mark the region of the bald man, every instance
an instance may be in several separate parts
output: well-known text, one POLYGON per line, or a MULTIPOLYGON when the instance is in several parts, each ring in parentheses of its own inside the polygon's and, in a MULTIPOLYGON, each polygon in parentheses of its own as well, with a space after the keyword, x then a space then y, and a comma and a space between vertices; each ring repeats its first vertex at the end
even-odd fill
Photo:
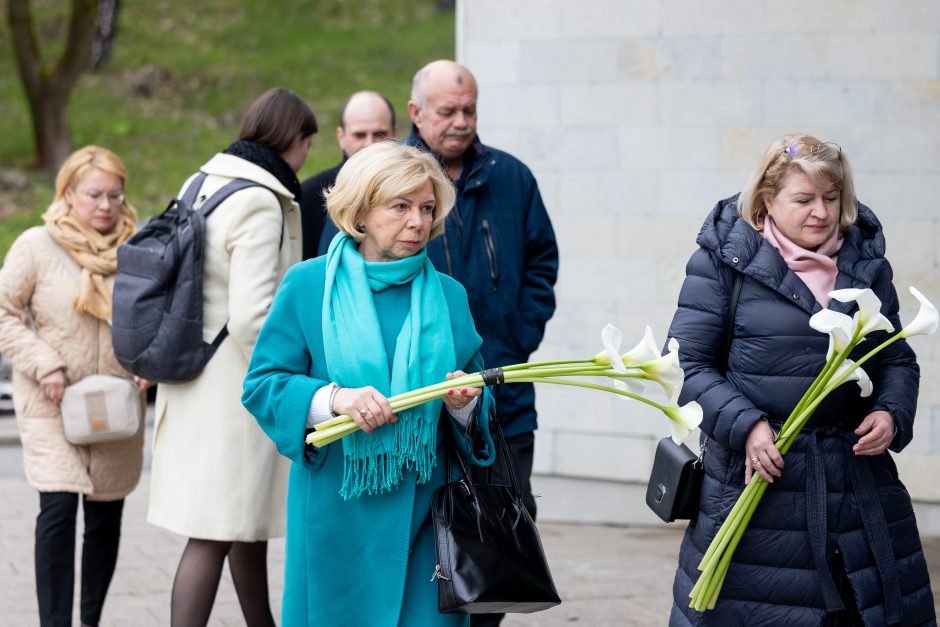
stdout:
POLYGON ((342 161, 334 167, 314 175, 302 183, 301 210, 303 233, 303 259, 318 255, 323 238, 323 253, 328 248, 329 240, 338 230, 324 227, 328 220, 322 191, 332 186, 340 169, 348 158, 363 148, 376 142, 395 138, 395 113, 391 102, 383 95, 374 91, 361 91, 353 94, 344 102, 339 111, 339 125, 336 130, 336 138, 343 155, 342 161))
MULTIPOLYGON (((507 153, 482 144, 477 134, 477 83, 467 68, 452 61, 440 60, 427 65, 415 74, 408 109, 413 126, 409 137, 403 141, 437 155, 458 191, 457 205, 448 217, 444 235, 428 243, 428 254, 437 269, 454 277, 466 287, 477 330, 483 338, 482 354, 487 368, 527 361, 542 341, 545 326, 555 310, 554 286, 558 269, 558 251, 551 223, 532 173, 522 162, 507 153)), ((535 504, 529 484, 533 459, 536 418, 533 384, 515 384, 496 387, 500 397, 501 421, 531 516, 535 517, 535 504)), ((472 624, 499 624, 498 615, 473 615, 472 624)), ((504 469, 497 462, 495 472, 498 479, 504 469)))

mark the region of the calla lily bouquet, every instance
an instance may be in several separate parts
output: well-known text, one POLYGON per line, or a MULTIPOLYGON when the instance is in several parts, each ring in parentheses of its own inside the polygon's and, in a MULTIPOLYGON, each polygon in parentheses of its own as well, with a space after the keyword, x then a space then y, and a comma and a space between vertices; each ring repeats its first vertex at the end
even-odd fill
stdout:
MULTIPOLYGON (((862 368, 863 364, 889 345, 903 338, 934 333, 940 322, 937 309, 915 287, 910 287, 910 292, 920 303, 920 309, 912 322, 854 362, 847 357, 867 335, 876 331, 895 332, 892 323, 880 313, 882 301, 869 289, 845 289, 829 292, 832 298, 844 303, 857 302, 858 310, 853 317, 826 309, 811 316, 810 326, 817 331, 829 334, 830 340, 825 365, 781 428, 774 442, 780 453, 785 455, 815 410, 831 391, 849 381, 857 381, 863 397, 870 395, 873 389, 872 382, 862 368)), ((702 573, 690 594, 690 606, 699 612, 714 608, 733 554, 768 485, 760 475, 754 474, 711 543, 698 567, 702 573)))
MULTIPOLYGON (((680 407, 677 402, 684 379, 684 373, 679 365, 678 342, 674 339, 669 340, 667 353, 662 355, 650 328, 646 327, 643 339, 627 353, 619 354, 622 337, 620 331, 612 325, 606 325, 602 331, 603 350, 591 359, 551 361, 517 364, 501 368, 499 383, 543 383, 573 386, 600 390, 642 402, 663 412, 670 420, 672 438, 678 445, 702 421, 702 410, 698 403, 692 402, 680 407), (660 386, 667 399, 666 403, 658 403, 642 395, 645 382, 652 382, 660 386), (582 380, 582 378, 607 378, 612 385, 582 380)), ((391 397, 389 402, 394 412, 402 411, 445 396, 448 389, 460 387, 484 387, 492 383, 491 370, 455 378, 391 397)), ((306 438, 306 443, 321 447, 358 430, 359 426, 348 415, 342 415, 319 424, 306 438)))

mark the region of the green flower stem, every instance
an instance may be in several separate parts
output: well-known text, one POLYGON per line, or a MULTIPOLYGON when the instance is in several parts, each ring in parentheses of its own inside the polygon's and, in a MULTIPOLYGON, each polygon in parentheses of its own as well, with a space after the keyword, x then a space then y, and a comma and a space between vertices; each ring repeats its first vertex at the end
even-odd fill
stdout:
MULTIPOLYGON (((609 366, 596 364, 591 361, 580 360, 577 361, 542 362, 538 364, 520 364, 503 369, 505 382, 546 382, 592 388, 615 393, 645 402, 665 412, 665 408, 638 395, 607 386, 584 382, 574 382, 549 378, 553 376, 603 376, 619 378, 649 378, 641 371, 622 373, 612 370, 609 366)), ((473 373, 397 395, 388 399, 393 412, 403 411, 444 396, 447 390, 456 387, 484 387, 481 373, 473 373)), ((307 443, 323 446, 353 432, 359 428, 353 419, 347 415, 342 415, 318 424, 315 429, 307 438, 307 443)))
POLYGON ((657 409, 666 413, 668 408, 636 394, 623 390, 608 386, 581 381, 573 380, 565 380, 539 376, 514 378, 513 382, 549 383, 553 384, 573 386, 594 389, 608 392, 631 398, 649 405, 657 409))

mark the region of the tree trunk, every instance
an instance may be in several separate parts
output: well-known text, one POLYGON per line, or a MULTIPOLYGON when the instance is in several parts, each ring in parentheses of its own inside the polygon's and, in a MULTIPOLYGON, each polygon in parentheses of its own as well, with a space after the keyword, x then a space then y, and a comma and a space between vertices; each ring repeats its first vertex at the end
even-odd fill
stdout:
POLYGON ((94 36, 89 64, 91 68, 96 70, 102 68, 110 61, 118 31, 118 21, 121 4, 121 0, 99 0, 94 36))
POLYGON ((88 60, 94 33, 97 0, 71 0, 71 13, 66 46, 54 69, 42 63, 39 44, 28 0, 8 0, 8 16, 19 75, 27 96, 33 128, 37 167, 54 174, 71 150, 67 114, 68 98, 88 60))

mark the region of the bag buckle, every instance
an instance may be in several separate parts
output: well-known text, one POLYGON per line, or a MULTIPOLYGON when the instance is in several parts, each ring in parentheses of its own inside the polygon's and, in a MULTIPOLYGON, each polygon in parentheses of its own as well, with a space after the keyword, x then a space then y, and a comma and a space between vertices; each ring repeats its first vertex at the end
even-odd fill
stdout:
POLYGON ((443 574, 441 564, 436 564, 434 572, 431 577, 429 581, 432 582, 436 579, 442 579, 440 580, 450 581, 450 578, 449 578, 443 574))

